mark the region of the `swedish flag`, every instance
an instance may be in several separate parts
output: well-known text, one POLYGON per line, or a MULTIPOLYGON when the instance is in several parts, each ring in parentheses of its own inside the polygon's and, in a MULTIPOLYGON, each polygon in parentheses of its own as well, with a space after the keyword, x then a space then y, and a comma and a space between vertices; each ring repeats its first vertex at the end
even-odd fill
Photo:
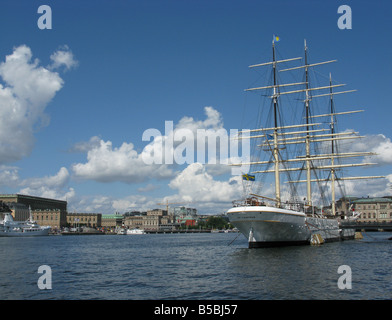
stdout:
POLYGON ((255 181, 255 177, 254 175, 244 174, 242 175, 243 179, 244 180, 251 181, 255 181))

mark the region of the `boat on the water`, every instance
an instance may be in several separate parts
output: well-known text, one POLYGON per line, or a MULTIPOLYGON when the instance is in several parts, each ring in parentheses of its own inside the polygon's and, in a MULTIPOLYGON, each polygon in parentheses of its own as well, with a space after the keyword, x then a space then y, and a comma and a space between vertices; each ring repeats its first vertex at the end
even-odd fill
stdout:
POLYGON ((135 228, 133 229, 128 229, 126 233, 128 235, 135 235, 146 234, 146 232, 142 229, 135 228))
POLYGON ((29 207, 30 212, 30 216, 28 220, 24 221, 14 221, 11 212, 4 212, 4 219, 0 223, 0 237, 20 237, 43 236, 47 236, 51 229, 49 226, 41 226, 37 224, 37 222, 32 219, 31 210, 29 207))
POLYGON ((247 90, 267 98, 268 102, 264 104, 258 114, 260 120, 255 129, 241 131, 237 139, 253 139, 250 162, 230 164, 236 166, 248 166, 250 171, 242 173, 244 194, 244 198, 233 202, 233 207, 226 212, 229 220, 248 240, 249 248, 275 246, 298 245, 353 239, 355 234, 354 230, 341 228, 340 220, 352 218, 352 213, 336 209, 336 184, 344 197, 341 185, 347 180, 382 178, 382 176, 344 177, 341 170, 356 166, 370 165, 374 163, 348 163, 345 159, 375 155, 375 153, 350 151, 348 147, 338 144, 344 140, 360 138, 356 131, 348 130, 337 132, 337 117, 362 111, 351 111, 339 112, 335 111, 334 95, 357 91, 353 90, 334 92, 334 88, 344 85, 334 84, 330 73, 328 83, 313 87, 311 81, 314 74, 310 72, 315 67, 336 61, 337 60, 313 63, 308 63, 308 48, 305 41, 304 63, 296 66, 285 65, 302 59, 302 57, 276 60, 275 36, 272 45, 272 61, 249 66, 253 68, 272 67, 269 74, 263 71, 258 74, 268 74, 270 82, 247 90), (323 97, 324 101, 317 100, 317 110, 313 105, 312 99, 316 100, 323 97), (269 173, 275 176, 268 181, 269 173), (274 191, 268 190, 269 186, 274 186, 274 191), (282 185, 284 174, 286 183, 282 185), (301 190, 300 184, 307 186, 301 190), (299 79, 291 82, 294 76, 299 79), (316 206, 317 201, 324 204, 316 206), (289 70, 290 76, 285 77, 289 70), (326 110, 321 112, 321 106, 326 110), (261 120, 267 120, 262 125, 261 120), (262 189, 265 194, 260 195, 262 189))
POLYGON ((117 232, 117 235, 126 235, 127 234, 127 230, 123 228, 119 228, 117 232))

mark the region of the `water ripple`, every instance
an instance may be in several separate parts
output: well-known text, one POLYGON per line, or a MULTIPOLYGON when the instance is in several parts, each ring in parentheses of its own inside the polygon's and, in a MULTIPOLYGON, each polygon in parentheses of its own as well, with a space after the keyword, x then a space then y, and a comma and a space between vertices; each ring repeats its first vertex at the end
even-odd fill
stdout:
POLYGON ((239 237, 230 245, 236 234, 176 234, 132 236, 82 236, 26 238, 0 238, 0 269, 0 299, 110 299, 114 300, 197 299, 247 299, 391 299, 392 284, 390 272, 392 242, 385 241, 387 234, 376 233, 364 241, 350 241, 328 244, 318 247, 305 246, 299 247, 260 249, 248 249, 245 237, 239 237), (52 269, 52 290, 40 290, 36 284, 40 276, 37 272, 39 265, 48 264, 52 269), (352 271, 352 290, 342 290, 336 285, 340 275, 336 272, 340 265, 349 265, 352 271))

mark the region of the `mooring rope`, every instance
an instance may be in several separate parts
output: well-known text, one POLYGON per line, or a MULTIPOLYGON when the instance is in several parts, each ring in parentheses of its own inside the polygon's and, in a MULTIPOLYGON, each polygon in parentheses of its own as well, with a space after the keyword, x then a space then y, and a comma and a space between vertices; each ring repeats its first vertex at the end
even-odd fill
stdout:
POLYGON ((232 244, 238 237, 241 233, 239 231, 238 234, 228 245, 228 246, 232 244))

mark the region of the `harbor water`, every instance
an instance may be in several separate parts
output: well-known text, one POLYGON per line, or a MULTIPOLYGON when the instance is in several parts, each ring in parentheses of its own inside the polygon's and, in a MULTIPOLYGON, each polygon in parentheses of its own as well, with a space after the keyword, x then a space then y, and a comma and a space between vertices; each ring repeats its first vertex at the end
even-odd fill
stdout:
POLYGON ((150 234, 133 236, 115 235, 95 235, 55 236, 24 238, 0 238, 0 299, 5 300, 13 299, 34 300, 42 299, 67 300, 178 300, 232 300, 325 300, 392 299, 392 240, 387 240, 392 234, 384 232, 364 233, 364 239, 324 244, 320 246, 305 246, 257 249, 248 249, 245 237, 236 233, 166 234, 150 234), (40 289, 38 281, 43 274, 38 272, 40 266, 50 266, 51 288, 40 289), (348 266, 351 274, 344 282, 350 281, 351 288, 339 288, 339 278, 350 274, 338 272, 340 266, 348 266))

